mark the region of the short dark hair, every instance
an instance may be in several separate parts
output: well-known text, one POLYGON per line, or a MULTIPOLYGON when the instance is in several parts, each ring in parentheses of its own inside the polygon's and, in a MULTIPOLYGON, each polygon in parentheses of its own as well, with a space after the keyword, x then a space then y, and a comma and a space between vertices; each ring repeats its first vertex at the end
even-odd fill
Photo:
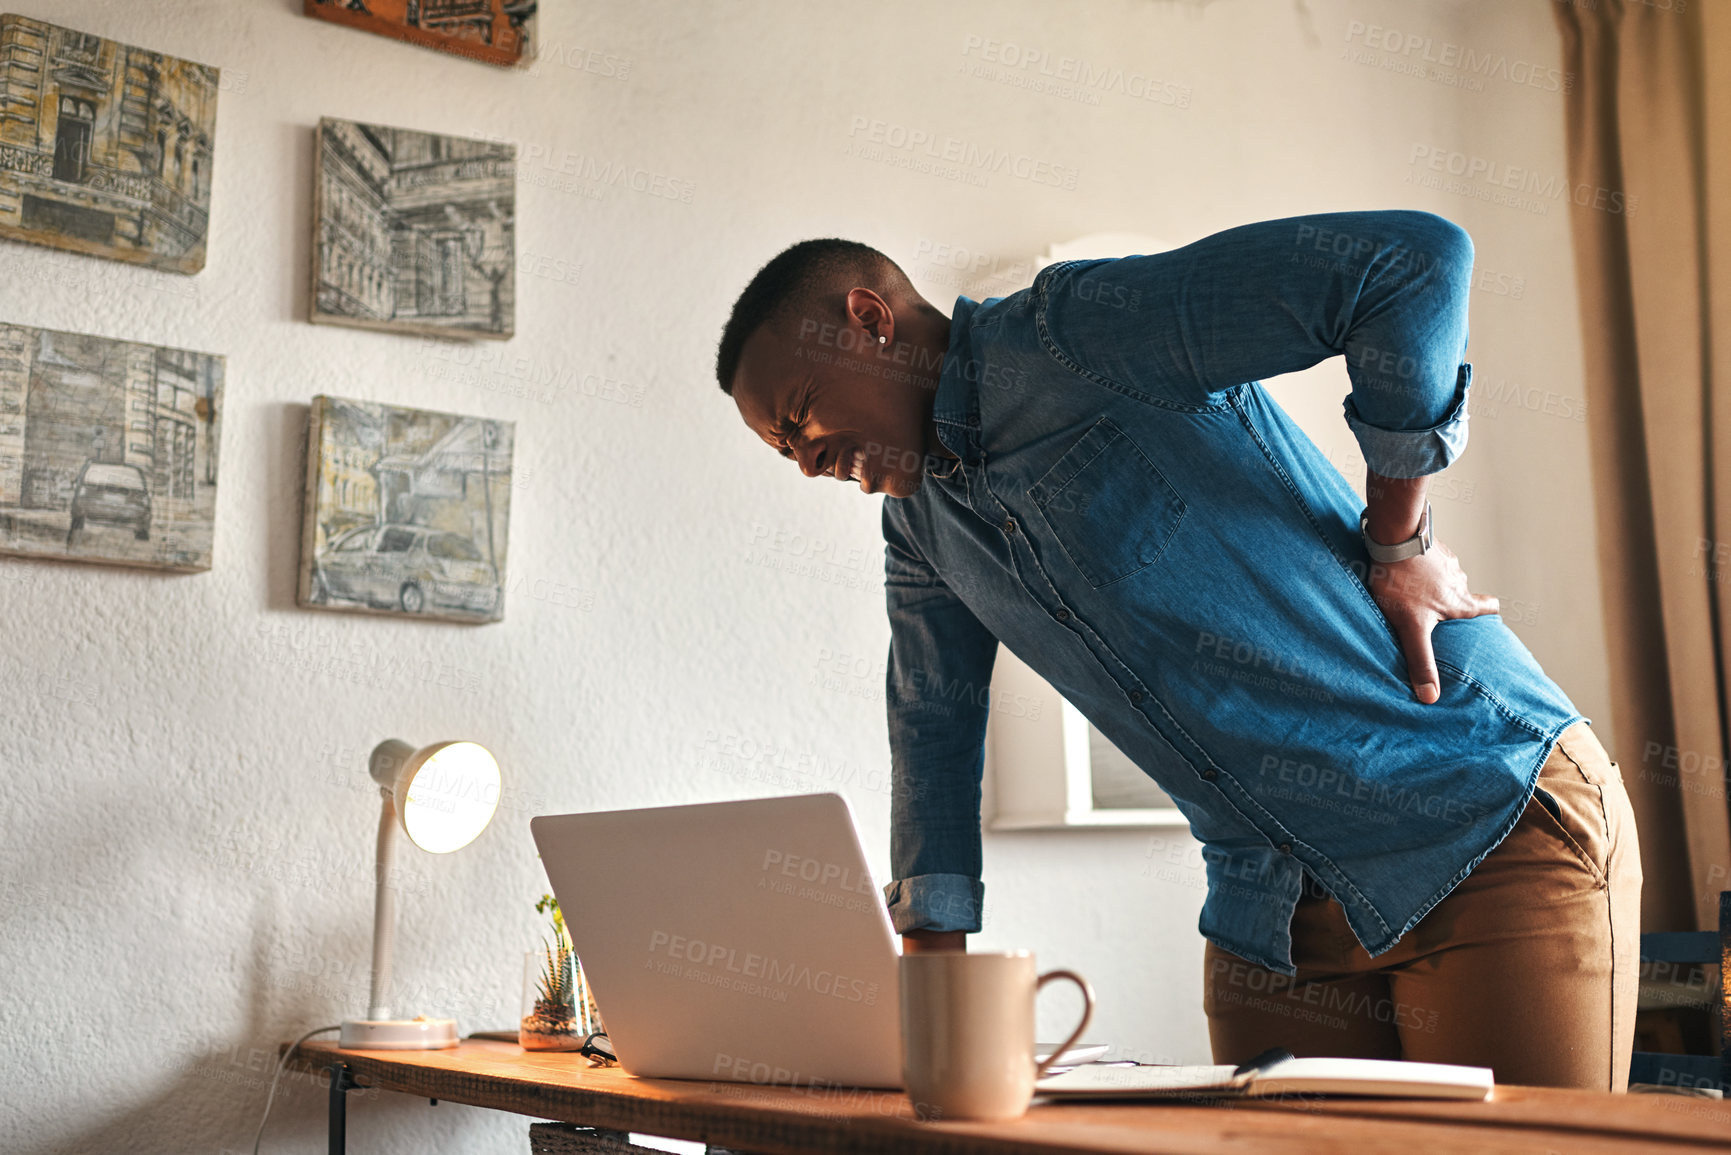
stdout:
POLYGON ((853 241, 828 238, 802 241, 782 251, 759 270, 739 296, 721 335, 715 368, 722 391, 730 395, 744 345, 751 335, 765 324, 801 307, 809 307, 841 279, 897 289, 908 280, 897 264, 875 248, 853 241))

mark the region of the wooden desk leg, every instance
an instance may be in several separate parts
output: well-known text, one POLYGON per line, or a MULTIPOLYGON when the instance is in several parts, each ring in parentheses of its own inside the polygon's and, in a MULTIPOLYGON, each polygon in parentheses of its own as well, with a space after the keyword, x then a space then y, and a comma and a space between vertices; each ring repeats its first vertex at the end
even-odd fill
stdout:
MULTIPOLYGON (((531 1155, 657 1155, 662 1155, 658 1150, 631 1143, 628 1133, 561 1123, 532 1123, 529 1130, 531 1155)), ((707 1149, 711 1155, 746 1155, 710 1145, 707 1149)))
POLYGON ((328 1131, 328 1155, 344 1155, 346 1147, 346 1093, 357 1086, 347 1065, 339 1062, 330 1065, 330 1089, 328 1131))

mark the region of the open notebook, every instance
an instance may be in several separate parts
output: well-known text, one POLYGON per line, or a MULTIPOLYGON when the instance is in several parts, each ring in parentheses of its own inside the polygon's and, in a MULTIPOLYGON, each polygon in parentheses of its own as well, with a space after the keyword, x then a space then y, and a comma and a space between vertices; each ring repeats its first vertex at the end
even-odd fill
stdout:
POLYGON ((1484 1100, 1495 1084, 1489 1068, 1428 1063, 1342 1058, 1295 1058, 1283 1051, 1235 1067, 1230 1065, 1162 1066, 1120 1066, 1109 1064, 1086 1064, 1039 1080, 1035 1093, 1056 1098, 1148 1099, 1219 1095, 1224 1096, 1333 1095, 1484 1100))

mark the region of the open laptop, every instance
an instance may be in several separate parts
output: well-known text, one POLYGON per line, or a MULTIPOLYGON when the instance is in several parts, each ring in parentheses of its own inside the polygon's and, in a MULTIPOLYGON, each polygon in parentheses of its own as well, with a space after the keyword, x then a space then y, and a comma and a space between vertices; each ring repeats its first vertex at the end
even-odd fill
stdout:
POLYGON ((535 841, 621 1066, 634 1075, 821 1086, 900 1087, 898 947, 881 893, 870 874, 847 801, 834 793, 539 817, 530 822, 535 841))

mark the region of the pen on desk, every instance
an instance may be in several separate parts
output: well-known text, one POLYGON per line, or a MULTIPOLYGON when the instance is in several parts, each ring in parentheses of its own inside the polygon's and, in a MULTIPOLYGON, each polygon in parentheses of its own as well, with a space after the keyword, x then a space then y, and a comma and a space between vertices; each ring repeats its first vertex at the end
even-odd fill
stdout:
POLYGON ((1278 1063, 1295 1058, 1294 1053, 1284 1047, 1273 1047, 1258 1054, 1237 1067, 1234 1072, 1235 1078, 1258 1073, 1267 1069, 1278 1063))

